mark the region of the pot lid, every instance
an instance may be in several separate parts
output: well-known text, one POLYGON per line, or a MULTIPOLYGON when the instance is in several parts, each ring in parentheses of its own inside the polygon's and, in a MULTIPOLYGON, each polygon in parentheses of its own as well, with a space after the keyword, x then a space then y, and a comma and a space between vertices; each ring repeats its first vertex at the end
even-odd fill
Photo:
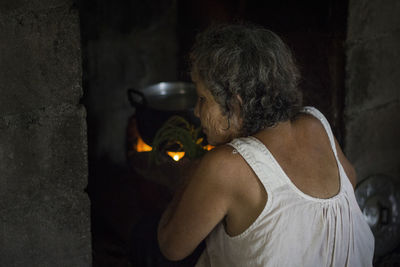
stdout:
POLYGON ((133 106, 145 106, 153 109, 167 111, 177 111, 182 110, 193 109, 196 103, 197 99, 197 95, 194 83, 182 82, 161 82, 139 89, 128 89, 128 96, 133 106))

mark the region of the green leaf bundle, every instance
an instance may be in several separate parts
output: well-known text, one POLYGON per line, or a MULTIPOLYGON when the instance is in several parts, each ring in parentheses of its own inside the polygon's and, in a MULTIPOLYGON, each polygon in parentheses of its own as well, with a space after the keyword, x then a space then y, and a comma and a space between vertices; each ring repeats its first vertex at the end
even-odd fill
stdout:
POLYGON ((196 128, 188 122, 182 117, 178 116, 171 116, 163 125, 157 132, 152 143, 152 150, 150 156, 150 161, 153 163, 160 164, 162 155, 165 155, 167 149, 173 147, 177 147, 179 151, 185 151, 185 157, 188 157, 190 159, 194 159, 202 156, 206 151, 202 146, 199 139, 201 128, 196 128))

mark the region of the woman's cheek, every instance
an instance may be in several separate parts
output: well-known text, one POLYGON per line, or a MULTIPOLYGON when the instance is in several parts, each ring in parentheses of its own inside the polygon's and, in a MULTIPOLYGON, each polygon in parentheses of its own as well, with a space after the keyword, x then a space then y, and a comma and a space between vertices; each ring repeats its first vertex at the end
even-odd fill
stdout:
POLYGON ((215 124, 213 122, 212 116, 209 114, 211 113, 207 113, 205 116, 205 125, 208 129, 209 127, 209 130, 215 130, 215 124))
POLYGON ((228 127, 227 122, 222 118, 215 118, 210 122, 213 126, 213 129, 215 133, 219 136, 223 136, 226 135, 226 130, 228 127))

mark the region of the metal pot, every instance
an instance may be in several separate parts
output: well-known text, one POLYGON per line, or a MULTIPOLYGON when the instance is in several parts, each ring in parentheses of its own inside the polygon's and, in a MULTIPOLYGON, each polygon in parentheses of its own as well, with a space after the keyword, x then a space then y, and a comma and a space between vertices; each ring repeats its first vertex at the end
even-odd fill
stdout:
POLYGON ((159 128, 173 115, 178 115, 183 117, 197 127, 201 124, 198 119, 194 116, 194 109, 197 99, 197 95, 194 84, 183 82, 162 82, 138 90, 132 88, 128 89, 128 97, 130 102, 136 109, 136 119, 139 132, 142 138, 147 144, 151 145, 154 137, 159 128))

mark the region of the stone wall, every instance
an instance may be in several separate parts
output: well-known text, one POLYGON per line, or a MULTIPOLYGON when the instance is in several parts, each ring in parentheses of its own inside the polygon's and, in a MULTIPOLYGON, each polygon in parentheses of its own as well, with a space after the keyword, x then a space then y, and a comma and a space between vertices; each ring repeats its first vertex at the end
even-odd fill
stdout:
POLYGON ((82 95, 80 35, 78 12, 71 0, 0 1, 0 244, 0 266, 90 266, 91 258, 89 207, 89 200, 84 190, 87 183, 87 174, 86 115, 85 108, 78 104, 82 95))
POLYGON ((345 152, 350 160, 354 164, 358 174, 358 182, 374 174, 383 174, 388 175, 400 181, 400 55, 400 2, 396 0, 389 0, 381 1, 351 0, 349 7, 348 32, 347 39, 347 71, 345 111, 346 118, 345 123, 345 152))

